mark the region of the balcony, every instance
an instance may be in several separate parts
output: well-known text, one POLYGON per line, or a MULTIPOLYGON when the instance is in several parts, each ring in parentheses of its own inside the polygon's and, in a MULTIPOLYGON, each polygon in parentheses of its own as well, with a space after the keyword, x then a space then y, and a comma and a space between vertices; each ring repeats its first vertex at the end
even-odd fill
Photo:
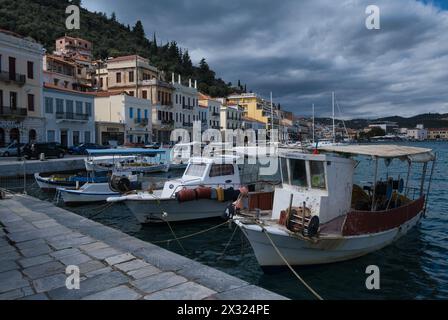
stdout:
POLYGON ((27 110, 26 108, 8 107, 4 106, 0 106, 0 117, 15 118, 19 118, 26 117, 27 115, 27 110))
POLYGON ((10 73, 5 71, 1 71, 0 74, 0 81, 8 82, 13 82, 21 86, 25 84, 26 82, 26 76, 21 74, 10 73))
POLYGON ((84 114, 68 112, 56 112, 56 118, 57 120, 82 121, 87 121, 89 120, 89 116, 88 114, 84 114))
POLYGON ((183 127, 193 127, 193 123, 191 122, 183 122, 183 127))
POLYGON ((168 120, 164 119, 166 120, 161 120, 162 125, 174 125, 174 120, 168 120))
POLYGON ((194 106, 183 105, 182 108, 182 109, 193 110, 194 106))
POLYGON ((148 118, 135 118, 134 121, 134 123, 138 125, 143 127, 148 125, 149 121, 148 122, 148 118))
POLYGON ((212 112, 211 115, 214 116, 220 116, 220 113, 218 112, 212 112))

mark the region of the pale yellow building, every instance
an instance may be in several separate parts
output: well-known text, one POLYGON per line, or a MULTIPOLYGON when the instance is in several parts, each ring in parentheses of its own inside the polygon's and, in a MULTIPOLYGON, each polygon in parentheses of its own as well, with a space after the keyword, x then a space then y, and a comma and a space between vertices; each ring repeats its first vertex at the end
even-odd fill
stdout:
POLYGON ((11 142, 18 141, 25 143, 32 141, 43 141, 45 133, 45 125, 42 110, 43 71, 42 63, 43 57, 45 52, 43 46, 33 40, 5 30, 0 30, 0 141, 0 145, 6 145, 11 142))
POLYGON ((431 128, 427 129, 428 133, 427 134, 427 138, 430 140, 448 140, 448 128, 431 128))
POLYGON ((239 105, 244 108, 244 112, 243 116, 262 122, 266 125, 266 129, 269 129, 271 127, 271 123, 273 122, 274 128, 278 128, 279 122, 279 118, 276 111, 276 107, 274 105, 272 108, 274 113, 272 122, 271 119, 271 106, 270 102, 262 98, 258 95, 254 93, 242 93, 244 94, 231 95, 227 97, 227 101, 229 105, 239 105))

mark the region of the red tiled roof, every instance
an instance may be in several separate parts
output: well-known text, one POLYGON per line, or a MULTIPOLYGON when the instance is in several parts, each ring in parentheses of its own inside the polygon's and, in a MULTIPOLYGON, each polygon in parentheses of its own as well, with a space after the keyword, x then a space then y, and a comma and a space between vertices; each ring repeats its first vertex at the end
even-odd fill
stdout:
POLYGON ((95 92, 84 92, 71 89, 65 88, 49 83, 44 83, 44 88, 53 89, 66 92, 74 93, 79 94, 83 94, 91 96, 94 96, 98 94, 95 92))
POLYGON ((127 56, 122 56, 113 58, 107 61, 108 62, 116 62, 123 61, 134 60, 140 58, 146 60, 148 60, 147 59, 137 55, 129 55, 127 56))
POLYGON ((15 32, 0 28, 0 32, 5 34, 20 38, 25 38, 23 35, 16 33, 15 32))
POLYGON ((431 131, 448 131, 448 128, 429 128, 426 130, 431 131))

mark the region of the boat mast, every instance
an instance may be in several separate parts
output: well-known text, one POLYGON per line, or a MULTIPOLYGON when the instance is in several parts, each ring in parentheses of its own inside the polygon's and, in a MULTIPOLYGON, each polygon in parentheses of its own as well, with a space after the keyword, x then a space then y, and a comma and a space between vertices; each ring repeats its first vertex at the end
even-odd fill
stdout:
POLYGON ((271 130, 275 129, 274 128, 274 123, 273 116, 274 118, 273 107, 273 101, 272 90, 270 93, 270 99, 271 115, 271 130))
POLYGON ((315 142, 315 113, 314 102, 312 105, 312 141, 314 145, 315 142))
POLYGON ((334 96, 334 92, 332 92, 332 115, 333 131, 333 142, 334 144, 336 140, 335 131, 335 111, 334 96))

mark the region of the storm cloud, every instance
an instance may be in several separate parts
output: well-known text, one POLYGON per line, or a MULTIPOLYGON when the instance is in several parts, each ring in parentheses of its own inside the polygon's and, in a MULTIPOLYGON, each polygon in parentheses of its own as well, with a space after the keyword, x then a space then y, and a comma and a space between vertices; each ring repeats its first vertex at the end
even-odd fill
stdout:
POLYGON ((425 112, 448 113, 448 11, 433 3, 410 0, 346 1, 317 0, 309 1, 285 0, 278 1, 258 0, 153 0, 149 1, 93 0, 83 0, 83 6, 92 11, 106 12, 109 16, 113 11, 121 23, 133 25, 137 19, 142 21, 149 39, 154 31, 161 42, 176 40, 181 47, 188 49, 195 64, 204 56, 212 68, 226 81, 247 83, 248 89, 267 97, 272 90, 276 102, 299 115, 310 115, 312 102, 316 105, 317 116, 328 116, 331 111, 331 91, 335 91, 344 118, 361 117, 376 117, 394 115, 410 116, 425 112), (380 7, 381 30, 368 30, 365 26, 366 8, 370 3, 380 7))

